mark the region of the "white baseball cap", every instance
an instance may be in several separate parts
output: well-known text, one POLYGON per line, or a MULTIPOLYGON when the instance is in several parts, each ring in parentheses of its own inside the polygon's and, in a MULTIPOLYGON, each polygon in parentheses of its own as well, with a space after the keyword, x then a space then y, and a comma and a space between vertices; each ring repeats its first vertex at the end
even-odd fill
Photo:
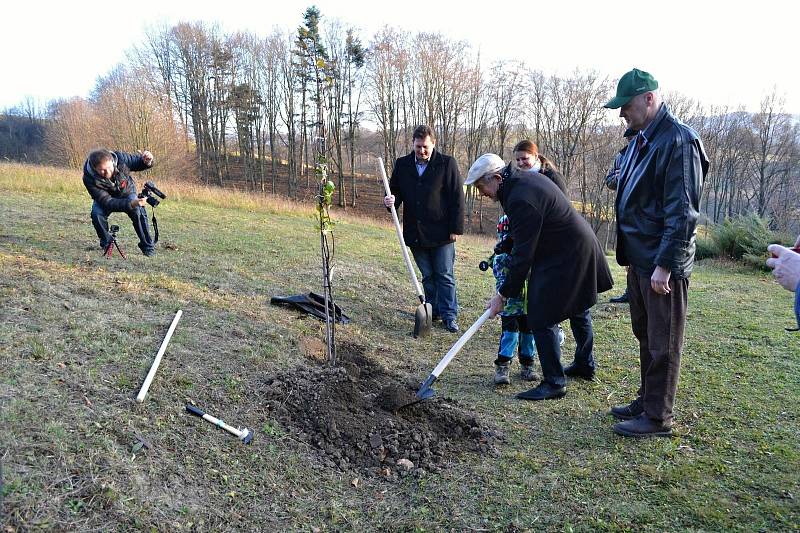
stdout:
POLYGON ((485 175, 494 172, 498 172, 503 169, 506 165, 502 158, 495 154, 491 153, 482 154, 478 159, 477 158, 470 168, 466 179, 464 183, 466 185, 472 185, 485 175))

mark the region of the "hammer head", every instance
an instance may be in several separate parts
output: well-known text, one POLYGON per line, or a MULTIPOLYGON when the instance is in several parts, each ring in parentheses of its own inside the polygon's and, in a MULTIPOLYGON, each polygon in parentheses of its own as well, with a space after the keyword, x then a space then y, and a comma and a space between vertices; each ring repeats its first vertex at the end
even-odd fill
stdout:
POLYGON ((243 428, 240 438, 244 444, 250 444, 252 440, 253 436, 253 432, 247 428, 243 428))

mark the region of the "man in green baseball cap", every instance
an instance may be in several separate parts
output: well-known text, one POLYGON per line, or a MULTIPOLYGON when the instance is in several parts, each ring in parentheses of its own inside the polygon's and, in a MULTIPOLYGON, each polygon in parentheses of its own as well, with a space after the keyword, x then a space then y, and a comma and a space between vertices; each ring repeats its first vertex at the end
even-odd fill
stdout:
POLYGON ((626 104, 635 96, 656 90, 659 86, 657 82, 650 73, 635 68, 624 74, 618 82, 616 96, 603 106, 606 108, 613 109, 620 108, 626 104))
POLYGON ((689 279, 695 259, 696 226, 700 215, 700 200, 709 162, 698 133, 673 116, 659 92, 657 83, 649 73, 634 68, 620 78, 616 95, 604 107, 620 110, 618 115, 625 120, 631 133, 637 132, 625 151, 618 176, 616 206, 617 262, 626 267, 632 331, 639 343, 641 385, 634 400, 628 404, 611 407, 610 415, 623 421, 613 425, 613 431, 627 437, 665 437, 672 434, 673 410, 677 391, 687 314, 689 279))
POLYGON ((660 110, 663 102, 658 87, 658 82, 647 72, 635 68, 624 74, 618 83, 616 96, 606 103, 604 107, 612 109, 620 109, 619 116, 625 120, 628 129, 641 132, 653 121, 660 110))

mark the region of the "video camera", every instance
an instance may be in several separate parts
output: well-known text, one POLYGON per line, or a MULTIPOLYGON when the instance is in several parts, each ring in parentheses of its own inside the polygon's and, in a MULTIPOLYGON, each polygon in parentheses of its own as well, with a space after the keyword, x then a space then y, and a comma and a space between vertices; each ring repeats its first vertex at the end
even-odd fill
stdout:
POLYGON ((151 181, 147 181, 144 185, 141 193, 137 196, 140 198, 146 198, 147 203, 151 205, 152 207, 156 207, 161 201, 157 198, 166 199, 166 195, 157 188, 155 184, 151 181))

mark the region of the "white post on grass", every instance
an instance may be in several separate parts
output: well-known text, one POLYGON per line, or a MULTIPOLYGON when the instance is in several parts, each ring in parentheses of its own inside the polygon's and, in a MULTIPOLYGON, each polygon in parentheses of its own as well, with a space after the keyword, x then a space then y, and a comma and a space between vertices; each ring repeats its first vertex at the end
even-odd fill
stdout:
POLYGON ((153 363, 136 398, 137 403, 142 403, 154 378, 156 372, 160 364, 163 355, 174 331, 182 315, 182 310, 178 310, 161 345, 153 363))

